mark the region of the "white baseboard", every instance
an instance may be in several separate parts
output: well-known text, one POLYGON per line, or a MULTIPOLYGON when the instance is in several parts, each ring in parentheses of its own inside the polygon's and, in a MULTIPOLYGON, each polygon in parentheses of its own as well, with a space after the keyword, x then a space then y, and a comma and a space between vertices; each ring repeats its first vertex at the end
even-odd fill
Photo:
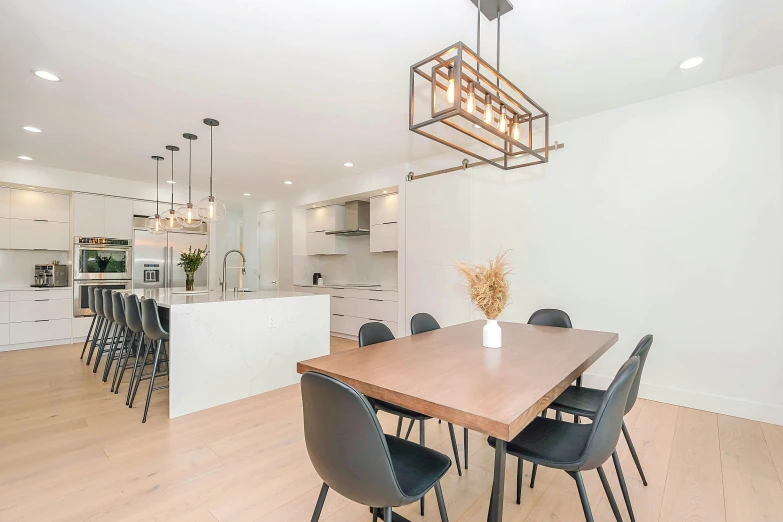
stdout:
POLYGON ((11 351, 26 349, 45 347, 52 346, 73 344, 71 342, 71 338, 67 338, 65 339, 61 339, 38 342, 30 343, 9 344, 9 345, 0 346, 0 352, 11 351))
MULTIPOLYGON (((669 387, 646 383, 643 381, 640 386, 639 397, 650 400, 731 416, 774 424, 783 425, 783 406, 774 404, 754 402, 740 399, 669 387)), ((583 382, 585 386, 600 388, 606 388, 611 383, 612 377, 589 374, 585 374, 583 382)))

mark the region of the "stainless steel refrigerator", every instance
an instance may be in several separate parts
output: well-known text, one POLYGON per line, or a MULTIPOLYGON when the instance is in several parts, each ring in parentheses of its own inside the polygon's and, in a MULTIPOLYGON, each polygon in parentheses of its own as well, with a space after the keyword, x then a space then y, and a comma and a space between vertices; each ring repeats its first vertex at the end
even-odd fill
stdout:
MULTIPOLYGON (((135 229, 133 247, 133 289, 142 289, 171 288, 185 287, 185 274, 183 268, 178 266, 181 251, 186 250, 190 247, 203 249, 208 246, 208 235, 204 233, 179 232, 156 235, 142 229, 135 229)), ((195 286, 204 288, 208 286, 208 270, 209 256, 195 274, 195 286)))

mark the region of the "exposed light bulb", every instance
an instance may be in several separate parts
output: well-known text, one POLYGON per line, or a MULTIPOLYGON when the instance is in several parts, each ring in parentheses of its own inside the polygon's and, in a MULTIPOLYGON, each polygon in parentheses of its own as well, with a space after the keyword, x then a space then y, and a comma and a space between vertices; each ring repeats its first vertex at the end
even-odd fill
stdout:
POLYGON ((175 217, 174 214, 170 214, 169 224, 170 228, 174 228, 175 217))
POLYGON ((210 201, 209 210, 209 218, 213 218, 214 216, 214 202, 210 201))
POLYGON ((492 107, 491 95, 487 94, 485 99, 484 110, 484 121, 486 124, 490 124, 493 122, 492 107))
POLYGON ((471 82, 468 87, 468 92, 466 104, 466 110, 471 114, 475 114, 475 96, 473 83, 471 82))
POLYGON ((447 91, 447 99, 450 104, 453 104, 455 100, 455 87, 452 68, 449 68, 449 81, 447 91))
POLYGON ((507 121, 505 106, 501 104, 500 113, 500 117, 498 125, 498 129, 501 133, 505 133, 508 128, 508 119, 507 121))
POLYGON ((512 136, 514 140, 519 141, 520 135, 520 128, 519 117, 514 118, 514 123, 512 129, 512 136))
POLYGON ((155 224, 155 231, 160 231, 161 224, 160 219, 160 217, 156 217, 155 224))
POLYGON ((192 209, 189 205, 188 207, 187 218, 187 223, 190 224, 192 223, 192 209))

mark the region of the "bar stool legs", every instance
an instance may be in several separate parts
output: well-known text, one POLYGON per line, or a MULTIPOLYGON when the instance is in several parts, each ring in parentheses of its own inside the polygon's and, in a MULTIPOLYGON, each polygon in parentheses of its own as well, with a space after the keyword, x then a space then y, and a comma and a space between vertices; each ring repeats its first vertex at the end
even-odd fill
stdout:
POLYGON ((94 352, 97 345, 101 336, 102 330, 104 325, 104 321, 102 317, 98 317, 96 329, 93 338, 91 339, 90 348, 87 359, 86 364, 89 367, 94 352))
POLYGON ((91 339, 97 320, 98 316, 93 314, 93 316, 90 327, 88 331, 87 337, 85 339, 84 345, 83 349, 81 353, 80 359, 83 359, 87 346, 91 339))
POLYGON ((138 346, 132 371, 130 378, 130 381, 126 399, 126 405, 130 406, 131 396, 133 392, 135 379, 137 375, 138 364, 140 356, 145 351, 144 336, 143 331, 140 335, 138 346))

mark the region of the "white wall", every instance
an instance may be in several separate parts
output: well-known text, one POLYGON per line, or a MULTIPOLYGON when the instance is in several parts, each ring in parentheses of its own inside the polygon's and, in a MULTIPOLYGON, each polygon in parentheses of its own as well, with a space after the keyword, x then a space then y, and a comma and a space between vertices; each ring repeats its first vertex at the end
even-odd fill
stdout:
MULTIPOLYGON (((537 308, 554 307, 568 311, 576 327, 619 332, 621 341, 589 371, 587 383, 606 385, 641 336, 651 332, 656 338, 645 371, 641 396, 697 408, 783 424, 783 292, 781 236, 783 141, 783 66, 554 126, 551 139, 566 143, 566 148, 552 154, 549 165, 505 173, 487 166, 408 183, 407 235, 408 316, 425 309, 447 324, 479 317, 470 310, 451 263, 457 260, 481 262, 508 248, 515 269, 512 278, 512 302, 501 319, 524 322, 537 308)), ((450 165, 458 164, 461 158, 451 155, 450 165)), ((415 164, 417 174, 428 169, 415 164)))

